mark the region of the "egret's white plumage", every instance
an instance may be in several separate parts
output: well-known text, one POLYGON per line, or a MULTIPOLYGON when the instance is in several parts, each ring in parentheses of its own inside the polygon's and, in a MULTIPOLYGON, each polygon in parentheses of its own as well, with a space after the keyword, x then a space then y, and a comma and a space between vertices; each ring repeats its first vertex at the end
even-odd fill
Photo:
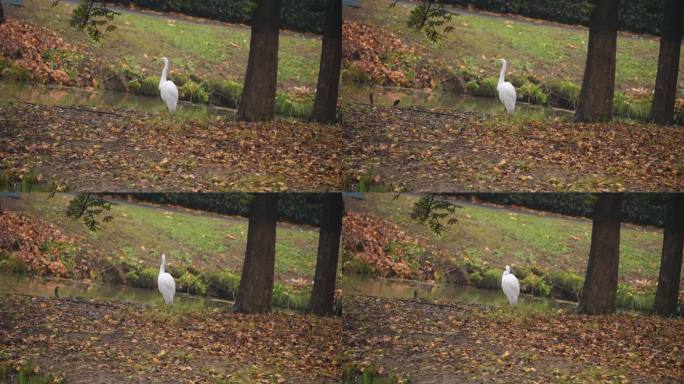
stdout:
POLYGON ((165 272, 166 266, 166 258, 164 254, 162 254, 159 276, 158 277, 158 288, 164 298, 165 303, 168 305, 172 304, 175 293, 175 281, 171 274, 165 272))
POLYGON ((507 113, 512 114, 514 111, 517 98, 516 93, 515 87, 509 82, 505 82, 505 72, 507 67, 507 63, 505 59, 499 59, 502 63, 502 68, 500 73, 499 80, 497 85, 497 89, 500 101, 502 102, 505 107, 507 113))
POLYGON ((518 280, 514 274, 510 273, 510 267, 506 264, 505 270, 502 277, 502 287, 503 291, 507 297, 510 304, 515 305, 517 304, 518 298, 520 292, 520 288, 518 280))
POLYGON ((169 61, 165 56, 162 59, 164 66, 160 80, 159 87, 161 97, 167 106, 169 112, 175 112, 177 107, 178 99, 178 90, 175 84, 171 81, 167 79, 169 65, 169 61))

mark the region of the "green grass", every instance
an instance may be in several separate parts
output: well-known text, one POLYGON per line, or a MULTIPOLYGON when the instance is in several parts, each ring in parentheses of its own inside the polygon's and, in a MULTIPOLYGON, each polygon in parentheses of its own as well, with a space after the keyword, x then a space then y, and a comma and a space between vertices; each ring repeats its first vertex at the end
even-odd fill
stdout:
MULTIPOLYGON (((128 70, 145 75, 159 76, 162 68, 160 57, 165 56, 171 59, 170 77, 174 77, 182 73, 195 75, 208 80, 227 80, 242 81, 245 73, 249 49, 250 29, 246 25, 208 22, 193 22, 182 20, 173 20, 167 17, 150 13, 140 14, 125 12, 114 18, 115 31, 107 34, 100 44, 92 43, 85 34, 70 27, 68 21, 73 4, 64 2, 53 8, 50 1, 26 0, 22 8, 12 9, 11 14, 58 31, 69 41, 87 44, 94 54, 112 65, 115 70, 128 70)), ((314 89, 316 84, 321 43, 319 38, 313 35, 281 31, 280 36, 278 80, 280 88, 303 87, 314 89)))
MULTIPOLYGON (((470 279, 474 286, 486 286, 496 280, 497 287, 504 266, 508 264, 520 278, 527 277, 531 289, 542 295, 548 294, 549 284, 561 285, 576 292, 582 286, 578 278, 584 276, 591 238, 591 221, 583 218, 573 218, 553 214, 516 209, 507 210, 478 205, 464 204, 462 209, 457 209, 454 216, 458 221, 438 237, 425 226, 410 219, 411 207, 418 197, 404 194, 394 201, 393 195, 377 194, 367 194, 364 201, 347 200, 348 209, 365 211, 390 220, 398 224, 409 234, 428 238, 434 248, 446 255, 447 263, 461 266, 478 273, 470 279), (547 281, 542 282, 528 275, 531 270, 538 278, 541 273, 547 281), (491 269, 492 277, 487 276, 491 269)), ((662 241, 662 230, 625 224, 621 231, 620 260, 619 272, 620 282, 632 291, 643 290, 644 281, 653 284, 657 281, 662 241)))
MULTIPOLYGON (((404 42, 420 46, 424 57, 441 59, 454 72, 464 72, 480 77, 497 76, 501 67, 493 59, 503 57, 509 61, 509 78, 524 78, 531 76, 545 83, 561 80, 570 80, 579 84, 583 74, 589 30, 581 27, 567 26, 544 22, 532 22, 468 15, 455 16, 450 25, 456 28, 435 45, 429 44, 423 34, 408 29, 406 22, 410 7, 401 3, 390 9, 388 0, 378 1, 363 0, 361 9, 346 9, 346 19, 359 20, 381 26, 397 34, 404 42)), ((618 39, 616 79, 616 88, 626 92, 633 88, 654 88, 659 46, 659 40, 652 36, 620 33, 618 39)), ((680 68, 679 84, 684 86, 684 68, 680 68)))
MULTIPOLYGON (((169 268, 192 268, 205 272, 231 270, 239 276, 243 260, 247 233, 247 219, 238 217, 228 217, 181 209, 171 210, 149 204, 141 205, 117 204, 111 209, 112 221, 104 224, 97 233, 88 232, 80 222, 75 222, 65 217, 64 210, 71 196, 59 194, 49 200, 46 194, 23 194, 21 200, 3 199, 3 208, 21 210, 44 219, 53 224, 66 233, 85 236, 85 246, 96 254, 115 263, 130 265, 135 270, 147 268, 157 271, 161 253, 167 254, 169 268)), ((283 283, 292 278, 311 280, 314 274, 318 239, 317 229, 281 223, 277 229, 276 262, 276 280, 283 283)), ((130 277, 135 281, 141 276, 130 277)))

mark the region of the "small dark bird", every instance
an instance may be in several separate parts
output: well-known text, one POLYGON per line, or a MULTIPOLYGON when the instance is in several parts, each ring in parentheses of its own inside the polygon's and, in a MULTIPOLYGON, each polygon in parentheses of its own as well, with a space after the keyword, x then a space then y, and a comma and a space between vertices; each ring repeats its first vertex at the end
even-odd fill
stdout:
POLYGON ((54 290, 54 294, 56 298, 60 298, 59 293, 59 287, 55 287, 54 290))
POLYGON ((395 107, 400 103, 400 99, 396 99, 393 104, 394 107, 395 105, 395 107))
POLYGON ((372 106, 374 105, 373 94, 374 93, 370 93, 369 96, 370 105, 372 106))
POLYGON ((418 299, 418 290, 414 290, 413 297, 414 299, 418 299))

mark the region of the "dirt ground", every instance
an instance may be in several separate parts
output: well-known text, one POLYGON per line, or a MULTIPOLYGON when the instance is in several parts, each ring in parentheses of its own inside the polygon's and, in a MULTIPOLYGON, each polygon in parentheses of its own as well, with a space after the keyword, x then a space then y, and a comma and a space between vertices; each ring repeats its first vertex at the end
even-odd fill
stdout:
POLYGON ((41 371, 64 377, 68 383, 274 383, 289 382, 325 383, 339 381, 340 369, 337 358, 341 343, 340 321, 336 319, 275 312, 261 315, 243 315, 217 309, 183 311, 176 308, 146 307, 139 305, 98 301, 76 302, 71 299, 61 299, 2 294, 0 298, 0 364, 9 365, 31 362, 41 371))
POLYGON ((582 316, 563 311, 544 313, 524 313, 518 308, 500 308, 471 304, 439 304, 418 300, 404 300, 351 296, 344 299, 343 331, 346 355, 345 362, 361 367, 371 367, 379 372, 408 380, 412 383, 454 383, 458 382, 489 383, 495 382, 556 383, 608 382, 613 383, 674 383, 684 381, 684 353, 680 341, 684 331, 684 322, 680 319, 665 319, 655 316, 623 313, 603 316, 582 316))
POLYGON ((343 170, 345 178, 354 180, 365 176, 394 189, 437 192, 470 191, 672 191, 684 189, 684 129, 617 121, 603 124, 576 124, 563 120, 523 120, 502 116, 497 118, 475 113, 456 113, 448 111, 433 113, 408 109, 348 104, 344 106, 343 138, 345 144, 343 170))
POLYGON ((20 176, 33 173, 41 181, 62 185, 71 190, 104 191, 230 191, 324 191, 340 187, 339 157, 341 142, 339 128, 295 121, 278 120, 267 123, 238 123, 227 117, 180 120, 157 115, 147 115, 130 111, 97 113, 51 106, 14 103, 0 106, 0 172, 20 176))

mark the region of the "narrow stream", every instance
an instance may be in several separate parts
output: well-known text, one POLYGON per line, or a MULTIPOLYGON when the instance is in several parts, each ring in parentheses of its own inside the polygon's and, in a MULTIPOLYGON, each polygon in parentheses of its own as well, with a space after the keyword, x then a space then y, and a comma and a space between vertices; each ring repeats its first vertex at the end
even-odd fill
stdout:
MULTIPOLYGON (((87 283, 75 280, 51 278, 42 278, 2 273, 0 277, 0 294, 19 293, 33 296, 54 297, 55 288, 59 286, 59 296, 64 298, 69 297, 135 303, 146 305, 159 305, 163 303, 163 299, 160 293, 155 289, 138 288, 127 285, 103 283, 87 283)), ((233 304, 227 301, 184 294, 176 292, 173 305, 230 308, 233 304)))
MULTIPOLYGON (((477 112, 489 114, 502 114, 503 106, 497 98, 476 97, 468 95, 436 91, 428 91, 420 89, 398 88, 372 87, 354 84, 345 84, 340 90, 340 96, 345 102, 360 103, 369 103, 369 94, 373 93, 374 104, 390 106, 399 99, 398 107, 417 107, 430 109, 432 108, 465 112, 477 112)), ((528 104, 518 101, 515 114, 522 114, 536 118, 572 115, 572 111, 545 106, 528 104)))
MULTIPOLYGON (((345 275, 342 280, 341 285, 345 295, 353 295, 358 294, 388 298, 413 298, 416 291, 419 298, 451 302, 472 303, 499 306, 507 306, 508 302, 502 291, 477 288, 468 286, 464 286, 441 284, 433 285, 418 281, 400 280, 394 280, 345 275)), ((576 307, 577 303, 550 298, 521 294, 519 298, 519 305, 541 309, 571 309, 576 307)))
MULTIPOLYGON (((93 108, 101 108, 125 110, 133 110, 148 113, 166 113, 166 107, 161 98, 136 95, 129 93, 99 90, 92 91, 81 88, 48 86, 25 83, 0 81, 0 103, 7 102, 28 102, 37 104, 67 106, 79 106, 93 108)), ((229 115, 233 113, 230 109, 201 104, 197 104, 181 101, 175 115, 182 117, 201 117, 209 115, 229 115)))

